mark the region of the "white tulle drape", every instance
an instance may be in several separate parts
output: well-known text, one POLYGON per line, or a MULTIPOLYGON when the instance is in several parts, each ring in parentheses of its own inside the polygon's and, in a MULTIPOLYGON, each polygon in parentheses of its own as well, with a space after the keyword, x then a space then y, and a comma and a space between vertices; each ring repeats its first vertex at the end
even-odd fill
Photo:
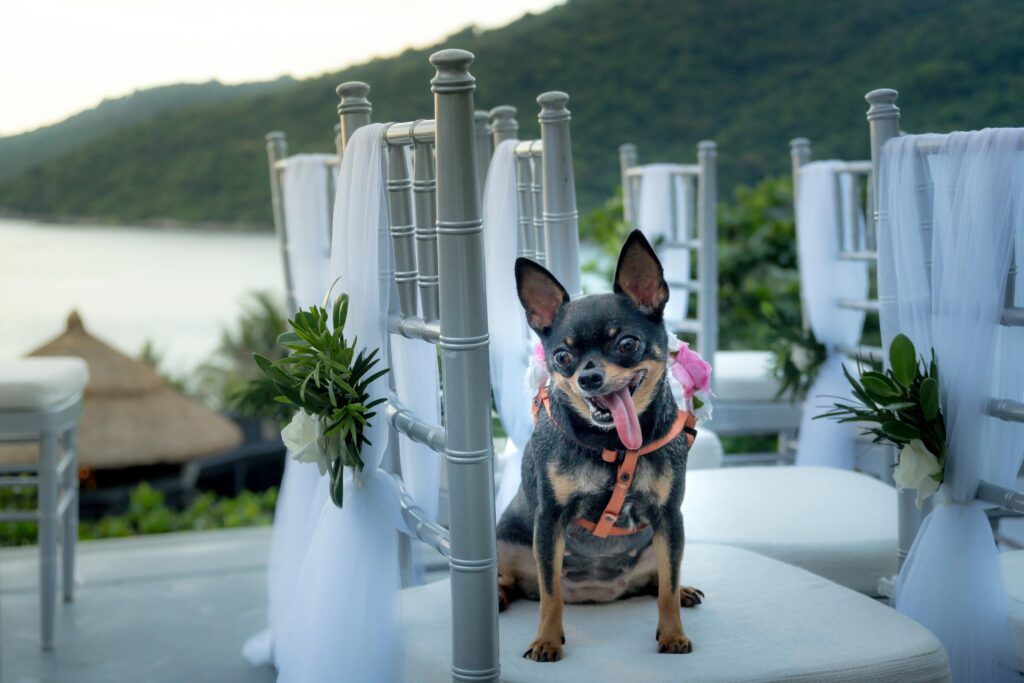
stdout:
MULTIPOLYGON (((402 680, 402 647, 398 600, 400 578, 396 529, 410 534, 401 516, 397 483, 379 467, 388 445, 389 428, 381 405, 366 434, 372 444, 360 452, 365 465, 361 472, 346 470, 344 507, 340 509, 328 501, 322 506, 308 550, 304 556, 289 616, 281 632, 275 634, 275 655, 281 683, 392 681, 402 680)), ((387 316, 392 289, 392 259, 388 229, 382 145, 384 125, 374 124, 358 129, 349 141, 339 177, 334 217, 331 275, 343 277, 338 287, 351 297, 346 333, 358 339, 360 348, 387 348, 387 316)), ((407 370, 415 367, 415 380, 425 383, 436 376, 436 358, 433 348, 421 343, 428 353, 399 342, 392 347, 391 362, 399 378, 412 373, 407 370)), ((437 382, 430 387, 429 401, 422 399, 426 392, 408 388, 402 380, 398 382, 399 399, 425 417, 437 406, 437 382)), ((438 458, 432 452, 426 463, 405 474, 409 490, 426 491, 431 480, 436 487, 438 458)), ((371 398, 388 396, 387 378, 380 378, 370 389, 371 398)), ((419 501, 422 508, 436 507, 436 489, 419 501)))
MULTIPOLYGON (((294 461, 288 452, 274 517, 267 573, 268 605, 268 628, 248 640, 244 648, 245 657, 254 665, 271 663, 273 654, 273 634, 282 628, 294 594, 300 567, 319 512, 328 494, 324 485, 318 497, 316 489, 320 479, 317 468, 294 461)), ((330 261, 331 203, 328 194, 328 174, 337 172, 326 164, 331 155, 309 154, 289 157, 283 179, 283 193, 288 261, 295 302, 302 308, 320 304, 329 285, 328 276, 330 261)))
POLYGON ((488 322, 490 334, 490 363, 492 388, 498 413, 508 436, 505 450, 501 457, 503 464, 499 490, 495 500, 498 517, 519 489, 522 452, 533 430, 531 403, 524 381, 533 342, 516 290, 514 265, 518 252, 518 200, 516 182, 515 140, 507 140, 498 145, 491 160, 485 185, 483 205, 483 229, 486 275, 488 322))
POLYGON ((900 137, 885 143, 880 172, 880 291, 883 340, 887 345, 898 332, 909 336, 923 355, 933 347, 939 366, 941 403, 946 422, 948 450, 945 478, 934 508, 921 527, 899 577, 895 597, 896 608, 928 627, 946 645, 955 682, 1015 681, 1014 656, 998 552, 982 504, 973 501, 980 478, 1012 488, 1024 454, 1024 426, 984 415, 990 397, 1024 399, 1024 341, 1021 330, 999 326, 1010 259, 1024 229, 1024 161, 1020 152, 1024 129, 990 129, 978 132, 900 137))
MULTIPOLYGON (((679 164, 650 164, 642 166, 637 215, 637 226, 652 244, 695 238, 695 231, 693 227, 695 203, 692 179, 679 176, 679 164)), ((688 281, 690 272, 690 249, 661 243, 657 250, 665 272, 665 280, 670 283, 688 281)), ((688 308, 689 292, 684 288, 674 287, 670 285, 670 299, 665 310, 665 316, 669 319, 685 319, 688 308)))
MULTIPOLYGON (((802 300, 809 323, 817 339, 829 349, 829 354, 804 402, 796 459, 798 465, 826 466, 850 469, 854 466, 857 453, 857 427, 828 420, 814 420, 838 396, 850 396, 850 387, 843 373, 843 364, 850 360, 835 348, 839 345, 858 345, 866 313, 862 311, 843 309, 836 305, 839 298, 867 299, 869 283, 867 263, 840 259, 840 229, 847 235, 861 234, 860 226, 849 226, 851 187, 854 179, 848 174, 837 174, 838 161, 819 161, 806 164, 800 169, 799 182, 800 191, 797 207, 797 239, 802 300)), ((855 363, 846 366, 856 373, 855 363)))

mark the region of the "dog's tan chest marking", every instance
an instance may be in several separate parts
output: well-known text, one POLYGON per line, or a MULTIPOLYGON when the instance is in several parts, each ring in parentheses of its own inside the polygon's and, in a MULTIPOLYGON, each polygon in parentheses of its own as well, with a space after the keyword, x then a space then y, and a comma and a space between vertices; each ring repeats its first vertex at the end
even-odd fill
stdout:
POLYGON ((576 468, 570 472, 562 472, 555 461, 547 464, 547 472, 556 500, 560 505, 564 505, 575 495, 582 495, 593 494, 610 488, 608 472, 597 467, 586 465, 576 468))
POLYGON ((654 495, 659 506, 664 506, 668 501, 671 491, 674 478, 674 474, 671 468, 666 468, 664 472, 659 472, 655 467, 641 462, 634 478, 634 488, 637 493, 654 495))

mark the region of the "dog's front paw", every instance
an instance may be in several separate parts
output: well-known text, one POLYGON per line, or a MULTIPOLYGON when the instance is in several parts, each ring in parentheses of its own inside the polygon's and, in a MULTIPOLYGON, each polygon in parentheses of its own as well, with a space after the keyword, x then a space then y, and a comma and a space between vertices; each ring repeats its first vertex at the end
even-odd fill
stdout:
POLYGON ((686 635, 682 633, 669 633, 663 634, 659 632, 657 637, 659 653, 680 654, 687 654, 692 652, 692 643, 686 635))
POLYGON ((552 662, 559 661, 562 657, 562 645, 564 642, 564 635, 559 642, 555 641, 538 639, 533 641, 528 649, 523 655, 524 658, 528 658, 538 662, 552 662))
POLYGON ((679 592, 680 596, 680 603, 682 607, 694 607, 701 604, 705 596, 704 595, 703 591, 689 586, 680 586, 679 592))

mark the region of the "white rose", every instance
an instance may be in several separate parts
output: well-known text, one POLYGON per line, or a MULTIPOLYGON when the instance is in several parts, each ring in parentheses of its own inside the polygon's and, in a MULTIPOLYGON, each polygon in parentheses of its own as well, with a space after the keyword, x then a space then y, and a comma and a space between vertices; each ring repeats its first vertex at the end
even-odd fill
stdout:
POLYGON ((328 461, 318 443, 322 433, 321 420, 300 409, 293 417, 290 423, 283 429, 281 434, 283 442, 296 461, 310 463, 316 463, 322 477, 328 470, 328 461))
POLYGON ((935 493, 939 486, 939 482, 932 478, 933 474, 939 473, 942 469, 936 456, 929 451, 920 440, 915 439, 908 444, 900 451, 898 464, 894 473, 894 479, 900 490, 908 488, 917 490, 916 506, 920 509, 924 500, 935 493))
POLYGON ((802 373, 806 372, 810 367, 814 361, 814 357, 811 351, 803 345, 796 344, 791 347, 789 358, 792 364, 802 373))

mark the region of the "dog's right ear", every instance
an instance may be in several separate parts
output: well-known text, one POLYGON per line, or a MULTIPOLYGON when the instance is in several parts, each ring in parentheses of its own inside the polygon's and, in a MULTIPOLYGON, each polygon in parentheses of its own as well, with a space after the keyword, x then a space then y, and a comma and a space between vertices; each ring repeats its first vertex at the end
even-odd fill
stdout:
POLYGON ((515 261, 515 272, 518 296, 526 312, 527 321, 531 328, 539 334, 544 334, 550 329, 558 312, 562 306, 570 301, 570 297, 564 288, 546 268, 529 259, 520 257, 515 261))

